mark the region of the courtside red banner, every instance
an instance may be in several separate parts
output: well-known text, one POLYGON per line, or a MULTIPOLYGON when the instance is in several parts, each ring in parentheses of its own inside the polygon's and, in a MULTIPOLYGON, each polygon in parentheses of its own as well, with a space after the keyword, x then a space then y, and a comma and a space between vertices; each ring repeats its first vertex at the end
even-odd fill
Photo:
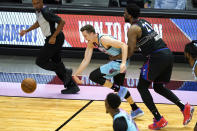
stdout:
MULTIPOLYGON (((122 41, 126 43, 127 41, 127 32, 130 25, 129 23, 125 23, 123 17, 109 16, 82 15, 78 15, 58 14, 66 23, 63 29, 65 36, 65 41, 63 47, 86 47, 85 41, 80 31, 81 27, 87 24, 92 24, 95 28, 97 33, 109 34, 122 41)), ((22 30, 27 29, 36 22, 36 17, 35 13, 21 12, 0 12, 0 45, 6 44, 7 45, 12 45, 16 46, 20 45, 33 46, 44 46, 44 37, 41 32, 40 28, 39 28, 27 33, 24 37, 20 37, 19 32, 22 30)), ((159 18, 142 18, 149 21, 154 29, 159 35, 166 43, 171 50, 175 52, 183 52, 185 44, 192 40, 197 40, 197 19, 181 19, 159 18)))
MULTIPOLYGON (((68 43, 69 44, 73 47, 86 47, 86 44, 84 39, 80 31, 81 27, 87 24, 92 24, 95 28, 97 33, 100 33, 109 34, 120 40, 124 42, 127 42, 128 38, 127 37, 127 32, 130 25, 129 23, 125 23, 123 17, 107 16, 103 16, 83 15, 70 15, 60 14, 62 15, 58 15, 64 19, 66 23, 64 29, 65 38, 68 43)), ((190 38, 174 23, 173 23, 171 19, 167 18, 142 18, 149 21, 154 29, 166 43, 171 50, 177 52, 183 52, 185 44, 189 42, 190 38)))

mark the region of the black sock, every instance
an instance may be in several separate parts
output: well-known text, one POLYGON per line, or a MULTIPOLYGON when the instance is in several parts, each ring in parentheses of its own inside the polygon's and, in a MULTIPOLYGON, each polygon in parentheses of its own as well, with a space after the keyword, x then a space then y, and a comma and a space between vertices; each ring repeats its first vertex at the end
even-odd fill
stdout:
POLYGON ((152 111, 151 111, 154 116, 154 117, 158 122, 161 118, 161 116, 157 109, 156 109, 152 111))
POLYGON ((114 85, 110 88, 116 92, 118 92, 120 88, 118 85, 114 84, 112 84, 114 85))
POLYGON ((126 99, 131 96, 129 91, 127 91, 127 93, 124 98, 126 99))
POLYGON ((183 111, 185 106, 179 99, 175 104, 179 107, 181 111, 183 111))
MULTIPOLYGON (((137 103, 132 103, 134 104, 130 104, 131 107, 133 111, 137 110, 139 107, 135 104, 137 103)), ((127 93, 124 98, 126 99, 131 96, 129 91, 127 91, 127 93)))
POLYGON ((139 107, 135 104, 137 103, 132 103, 134 104, 130 104, 131 107, 133 111, 137 110, 139 107))

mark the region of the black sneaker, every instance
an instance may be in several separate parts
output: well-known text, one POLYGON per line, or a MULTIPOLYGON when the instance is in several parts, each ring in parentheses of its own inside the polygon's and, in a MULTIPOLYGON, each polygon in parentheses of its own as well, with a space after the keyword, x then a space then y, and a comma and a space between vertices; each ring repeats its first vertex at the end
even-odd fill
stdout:
POLYGON ((70 85, 67 85, 67 89, 61 90, 61 94, 75 94, 80 91, 80 89, 76 83, 75 84, 74 80, 70 80, 72 81, 68 84, 70 85))

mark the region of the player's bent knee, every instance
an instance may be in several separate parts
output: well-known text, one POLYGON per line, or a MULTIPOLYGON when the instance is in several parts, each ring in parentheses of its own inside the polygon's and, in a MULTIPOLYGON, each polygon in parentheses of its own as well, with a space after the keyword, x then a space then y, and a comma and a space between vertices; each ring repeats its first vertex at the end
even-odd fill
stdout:
POLYGON ((106 80, 103 76, 103 75, 100 71, 100 69, 98 69, 94 70, 94 71, 90 73, 89 78, 90 80, 101 85, 105 85, 104 84, 106 80))
POLYGON ((98 80, 97 76, 98 77, 94 71, 90 73, 89 78, 91 81, 96 82, 97 82, 97 78, 98 80))

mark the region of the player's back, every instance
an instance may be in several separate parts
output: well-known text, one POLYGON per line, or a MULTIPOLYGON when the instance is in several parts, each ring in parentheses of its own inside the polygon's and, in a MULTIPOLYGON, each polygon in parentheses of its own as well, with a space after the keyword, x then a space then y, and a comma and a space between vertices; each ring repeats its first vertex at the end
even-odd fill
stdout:
POLYGON ((138 25, 141 29, 142 30, 142 34, 140 38, 137 39, 137 41, 136 46, 139 47, 144 57, 145 56, 146 56, 159 49, 165 48, 167 47, 163 40, 160 37, 154 30, 149 22, 143 19, 139 19, 139 20, 134 23, 134 24, 138 25))

